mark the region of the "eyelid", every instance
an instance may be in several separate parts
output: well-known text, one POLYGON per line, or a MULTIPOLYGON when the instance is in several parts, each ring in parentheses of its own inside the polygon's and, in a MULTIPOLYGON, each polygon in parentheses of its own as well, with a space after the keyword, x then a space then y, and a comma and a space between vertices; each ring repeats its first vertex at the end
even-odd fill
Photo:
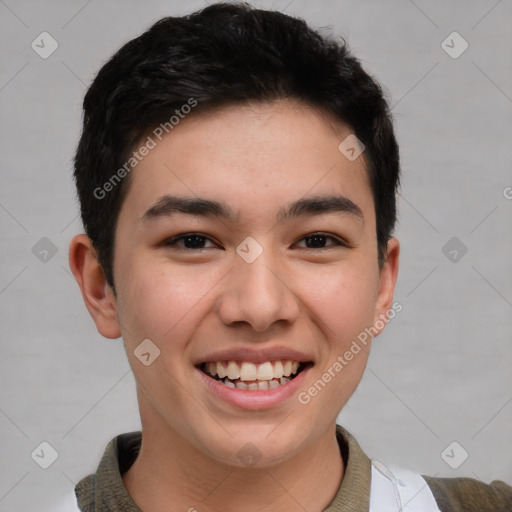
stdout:
POLYGON ((167 238, 159 245, 166 247, 170 247, 175 246, 182 250, 200 252, 198 251, 210 249, 213 247, 208 247, 196 249, 192 249, 185 247, 178 247, 177 242, 184 239, 188 237, 196 236, 205 239, 220 248, 218 243, 209 236, 202 233, 196 232, 184 232, 186 233, 181 233, 172 237, 167 238))
POLYGON ((321 232, 317 231, 318 232, 312 232, 304 235, 300 238, 292 245, 294 245, 303 240, 310 237, 317 235, 334 240, 335 244, 326 247, 320 248, 315 248, 301 247, 301 249, 316 251, 320 251, 328 249, 334 247, 350 247, 350 244, 345 240, 339 236, 332 233, 325 232, 321 232))
MULTIPOLYGON (((332 233, 316 231, 303 235, 295 242, 291 245, 293 246, 309 237, 316 236, 314 235, 323 236, 334 241, 334 244, 324 247, 317 248, 301 247, 301 249, 309 250, 317 252, 334 247, 350 247, 350 244, 342 238, 332 233)), ((165 247, 176 246, 179 241, 189 237, 196 236, 205 239, 220 248, 220 244, 204 233, 196 232, 185 232, 166 239, 160 244, 165 247)), ((185 247, 179 247, 179 249, 186 251, 198 252, 202 250, 212 249, 212 247, 193 249, 185 247)))

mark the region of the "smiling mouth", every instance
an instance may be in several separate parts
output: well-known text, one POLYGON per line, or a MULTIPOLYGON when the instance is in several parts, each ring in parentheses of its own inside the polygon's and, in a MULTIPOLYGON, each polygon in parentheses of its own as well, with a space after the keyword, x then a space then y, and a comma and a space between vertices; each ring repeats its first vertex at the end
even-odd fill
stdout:
POLYGON ((307 367, 312 366, 312 362, 302 362, 290 360, 277 360, 279 361, 267 362, 257 364, 250 362, 223 361, 202 363, 198 368, 211 378, 223 384, 228 387, 244 390, 264 390, 273 389, 286 384, 293 379, 307 367))

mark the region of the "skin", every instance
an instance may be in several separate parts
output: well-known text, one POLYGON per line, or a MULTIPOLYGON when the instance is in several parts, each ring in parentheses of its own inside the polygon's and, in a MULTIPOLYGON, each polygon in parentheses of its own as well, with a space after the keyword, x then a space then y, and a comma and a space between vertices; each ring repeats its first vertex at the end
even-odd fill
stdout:
POLYGON ((331 502, 344 476, 344 467, 335 436, 335 419, 361 380, 369 353, 370 342, 305 406, 295 395, 274 407, 249 411, 219 400, 203 383, 193 363, 218 350, 247 347, 254 349, 281 346, 303 351, 314 363, 299 391, 308 390, 364 330, 391 309, 398 268, 399 245, 395 237, 389 240, 385 265, 378 267, 375 211, 363 155, 351 162, 338 151, 338 145, 352 131, 326 114, 294 102, 281 100, 268 104, 248 104, 187 116, 132 171, 130 188, 121 209, 115 237, 114 293, 106 282, 89 239, 83 233, 72 238, 68 260, 99 333, 108 338, 122 337, 137 384, 143 439, 139 457, 123 478, 128 491, 141 510, 166 511, 170 502, 175 510, 223 511, 295 511, 301 507, 309 511, 321 511, 331 502), (143 222, 140 217, 165 194, 205 198, 225 202, 236 214, 235 221, 177 213, 143 222), (276 221, 277 210, 303 197, 340 194, 359 206, 363 217, 345 212, 331 212, 276 221), (263 247, 263 253, 250 265, 236 253, 236 247, 249 235, 263 247), (144 366, 133 354, 143 339, 151 339, 161 354, 150 366, 144 366), (186 248, 183 240, 176 245, 163 245, 165 240, 190 231, 207 237, 201 250, 186 248), (262 455, 257 464, 248 468, 236 455, 250 441, 262 455), (304 236, 319 232, 344 239, 348 246, 337 245, 332 238, 321 239, 325 248, 311 248, 304 236))

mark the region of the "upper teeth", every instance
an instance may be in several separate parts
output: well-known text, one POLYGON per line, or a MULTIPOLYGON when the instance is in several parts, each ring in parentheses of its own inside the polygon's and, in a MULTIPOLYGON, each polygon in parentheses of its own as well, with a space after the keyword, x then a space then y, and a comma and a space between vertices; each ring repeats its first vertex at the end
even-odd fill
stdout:
POLYGON ((212 376, 218 375, 220 379, 227 377, 232 380, 239 379, 243 381, 267 380, 278 379, 297 373, 300 363, 296 361, 287 360, 285 361, 265 362, 260 364, 256 364, 249 362, 244 362, 240 363, 235 361, 210 362, 206 363, 206 371, 212 376))

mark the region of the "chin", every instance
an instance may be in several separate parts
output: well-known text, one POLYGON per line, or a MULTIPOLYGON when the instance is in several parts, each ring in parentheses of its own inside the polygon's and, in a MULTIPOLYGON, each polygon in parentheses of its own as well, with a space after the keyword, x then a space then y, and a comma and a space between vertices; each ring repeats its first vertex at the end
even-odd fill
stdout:
POLYGON ((245 428, 241 426, 235 431, 226 426, 226 430, 232 433, 233 437, 225 436, 221 439, 204 440, 202 444, 207 450, 209 456, 224 464, 234 467, 241 468, 265 469, 278 465, 291 458, 301 450, 307 442, 307 433, 303 427, 295 426, 291 429, 277 423, 272 425, 259 426, 254 424, 245 428))

